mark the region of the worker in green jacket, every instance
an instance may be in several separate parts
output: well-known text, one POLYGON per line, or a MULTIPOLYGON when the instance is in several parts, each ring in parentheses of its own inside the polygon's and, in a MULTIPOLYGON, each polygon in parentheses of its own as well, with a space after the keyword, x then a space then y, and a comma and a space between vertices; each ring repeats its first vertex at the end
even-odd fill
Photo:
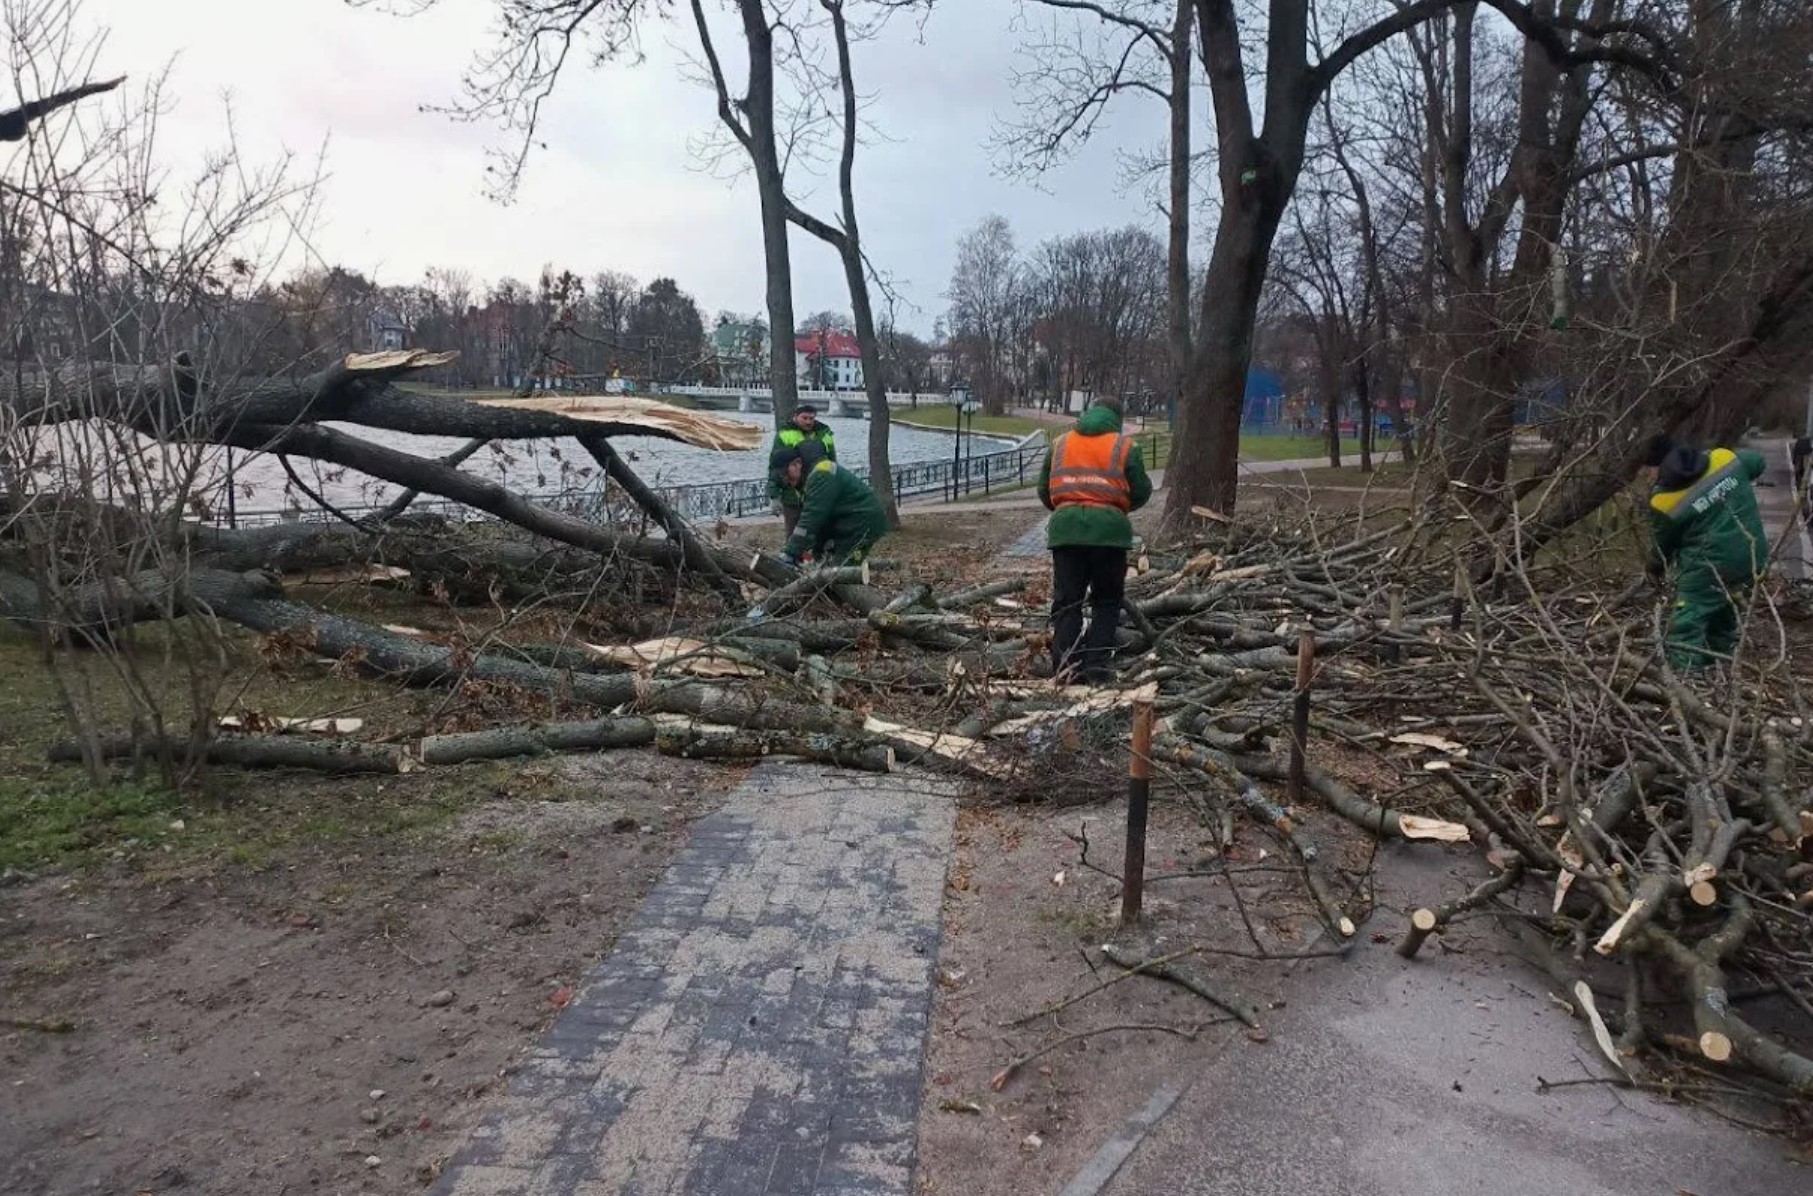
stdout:
MULTIPOLYGON (((829 425, 818 422, 816 408, 808 403, 796 407, 789 426, 780 429, 774 438, 770 452, 772 457, 782 449, 795 449, 808 442, 817 443, 825 459, 836 461, 834 434, 829 425)), ((803 492, 798 488, 785 485, 782 479, 771 468, 767 492, 776 513, 782 516, 787 534, 791 536, 799 519, 804 499, 803 492)))
POLYGON ((823 455, 820 444, 809 439, 794 447, 782 447, 771 456, 771 468, 786 486, 800 492, 803 499, 796 522, 785 543, 782 558, 795 567, 809 553, 819 562, 837 566, 860 563, 874 544, 891 530, 884 508, 874 491, 861 478, 823 455))
POLYGON ((1703 669, 1720 657, 1730 658, 1737 646, 1741 607, 1767 566, 1768 543, 1752 483, 1766 471, 1765 457, 1755 451, 1715 448, 1706 453, 1675 444, 1664 435, 1651 442, 1642 464, 1652 484, 1649 509, 1655 552, 1650 568, 1657 574, 1672 568, 1675 574, 1674 600, 1666 636, 1666 650, 1671 666, 1685 670, 1703 669))
POLYGON ((1139 449, 1123 431, 1119 399, 1098 397, 1080 416, 1074 429, 1057 438, 1044 459, 1038 483, 1039 498, 1052 512, 1047 525, 1047 542, 1053 558, 1052 623, 1054 668, 1060 678, 1072 672, 1085 684, 1100 684, 1111 679, 1109 663, 1113 651, 1133 534, 1129 513, 1147 504, 1153 489, 1139 449), (1086 602, 1091 611, 1088 631, 1084 630, 1083 609, 1086 602))

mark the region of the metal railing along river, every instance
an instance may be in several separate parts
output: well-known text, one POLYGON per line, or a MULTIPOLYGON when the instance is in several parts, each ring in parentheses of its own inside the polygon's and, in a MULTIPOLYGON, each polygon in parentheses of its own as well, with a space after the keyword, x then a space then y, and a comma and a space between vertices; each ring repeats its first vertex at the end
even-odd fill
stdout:
MULTIPOLYGON (((896 496, 901 499, 937 494, 954 500, 1035 482, 1047 445, 1037 433, 1014 448, 955 459, 908 463, 890 469, 896 496)), ((765 477, 651 488, 682 517, 695 521, 766 514, 771 506, 765 477)), ((534 503, 583 518, 605 522, 613 505, 620 507, 624 500, 607 498, 600 479, 596 484, 521 496, 534 503)), ((232 522, 237 526, 256 526, 288 521, 331 520, 336 514, 323 509, 266 509, 234 511, 232 522)), ((451 519, 484 519, 490 516, 455 501, 424 496, 409 507, 412 513, 439 514, 451 519)), ((336 505, 335 511, 356 520, 376 515, 389 504, 336 505)), ((855 468, 854 472, 867 479, 867 468, 855 468)))

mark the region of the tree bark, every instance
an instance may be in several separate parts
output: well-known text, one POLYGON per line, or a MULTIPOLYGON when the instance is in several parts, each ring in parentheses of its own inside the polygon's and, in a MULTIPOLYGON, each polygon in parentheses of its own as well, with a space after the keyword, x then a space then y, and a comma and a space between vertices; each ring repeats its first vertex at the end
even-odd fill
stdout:
POLYGON ((315 374, 301 378, 276 378, 215 388, 181 356, 168 367, 124 366, 79 362, 36 373, 8 372, 0 376, 0 409, 12 423, 31 426, 93 418, 121 424, 160 440, 228 443, 227 434, 246 425, 282 426, 309 422, 334 421, 404 433, 499 440, 626 435, 682 440, 678 431, 648 423, 581 419, 549 411, 416 394, 391 385, 396 378, 446 364, 454 355, 411 351, 351 355, 315 374))
POLYGON ((1192 154, 1192 81, 1194 65, 1194 0, 1177 0, 1169 47, 1170 87, 1167 98, 1169 115, 1169 171, 1167 267, 1167 330, 1176 410, 1182 412, 1181 390, 1191 370, 1193 346, 1191 310, 1190 229, 1192 154))
POLYGON ((106 638, 119 628, 132 624, 218 610, 242 601, 275 597, 281 590, 268 575, 207 570, 183 572, 147 571, 127 577, 82 583, 65 589, 50 585, 46 594, 35 579, 0 569, 0 616, 28 626, 46 626, 56 635, 106 638))
MULTIPOLYGON (((773 34, 764 0, 737 0, 746 42, 748 65, 748 86, 740 109, 747 121, 745 147, 751 158, 760 204, 766 278, 766 301, 770 330, 770 380, 776 428, 787 425, 799 400, 793 338, 795 326, 784 173, 776 145, 773 34)), ((704 20, 694 0, 700 31, 704 37, 704 20)))
POLYGON ((844 768, 881 773, 891 772, 895 765, 895 752, 884 744, 866 743, 825 735, 806 735, 753 731, 730 733, 705 731, 693 728, 663 728, 656 737, 657 750, 663 754, 692 759, 760 759, 776 756, 800 757, 844 768))
MULTIPOLYGON (((626 551, 641 540, 535 504, 494 482, 464 473, 445 465, 312 424, 281 427, 238 426, 221 434, 220 441, 249 449, 305 456, 358 470, 384 481, 438 495, 486 512, 540 536, 605 554, 626 551)), ((779 561, 760 555, 755 562, 735 562, 726 554, 718 560, 721 569, 774 584, 792 575, 779 561)))
MULTIPOLYGON (((208 763, 253 768, 304 769, 338 775, 379 773, 393 775, 412 771, 416 762, 405 749, 392 745, 363 743, 349 740, 327 740, 288 736, 226 736, 209 739, 201 751, 208 763)), ((184 736, 102 736, 97 743, 101 757, 110 760, 131 759, 166 754, 179 758, 196 746, 184 736)), ((67 741, 52 745, 47 755, 51 763, 79 763, 86 759, 83 742, 67 741)))
POLYGON ((425 737, 418 750, 423 764, 437 765, 563 752, 604 750, 648 745, 656 739, 656 725, 648 718, 631 717, 596 720, 541 723, 425 737))

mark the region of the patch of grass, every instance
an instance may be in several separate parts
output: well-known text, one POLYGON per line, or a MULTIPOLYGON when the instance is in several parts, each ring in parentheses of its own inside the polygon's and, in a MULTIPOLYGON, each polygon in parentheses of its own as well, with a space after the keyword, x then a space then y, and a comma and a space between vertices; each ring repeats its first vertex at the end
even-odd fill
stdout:
POLYGON ((154 844, 169 836, 171 822, 188 812, 183 795, 141 783, 121 782, 95 789, 79 774, 71 772, 58 776, 0 778, 0 868, 33 869, 44 866, 62 867, 93 862, 125 845, 154 844))
MULTIPOLYGON (((386 838, 430 828, 516 784, 508 768, 486 766, 395 776, 324 777, 313 773, 212 768, 178 793, 150 775, 127 779, 125 763, 97 787, 79 765, 49 765, 45 749, 70 735, 54 682, 32 637, 14 627, 0 627, 0 771, 0 868, 74 870, 117 861, 158 876, 204 875, 220 867, 265 868, 314 850, 371 850, 386 838)), ((351 714, 366 720, 365 734, 418 734, 425 713, 444 700, 444 694, 406 689, 330 670, 316 661, 297 661, 276 670, 258 656, 251 636, 234 632, 227 643, 230 664, 221 703, 279 715, 314 717, 351 714)), ((164 717, 174 732, 185 732, 190 716, 185 663, 164 653, 161 627, 137 627, 136 663, 164 705, 164 717)), ((104 732, 126 729, 128 706, 102 657, 76 655, 63 663, 91 683, 96 716, 104 732)))
MULTIPOLYGON (((979 434, 1007 436, 1019 438, 1035 432, 1044 432, 1049 439, 1052 428, 1033 420, 1016 416, 994 416, 978 413, 972 418, 964 418, 965 431, 972 430, 979 434)), ((933 404, 896 412, 893 422, 947 430, 955 428, 958 411, 951 404, 933 404)))
MULTIPOLYGON (((1245 461, 1276 461, 1300 459, 1327 459, 1327 441, 1320 435, 1297 436, 1286 434, 1242 434, 1238 455, 1245 461)), ((1356 439, 1342 439, 1342 452, 1344 459, 1349 456, 1357 460, 1360 446, 1356 439)))

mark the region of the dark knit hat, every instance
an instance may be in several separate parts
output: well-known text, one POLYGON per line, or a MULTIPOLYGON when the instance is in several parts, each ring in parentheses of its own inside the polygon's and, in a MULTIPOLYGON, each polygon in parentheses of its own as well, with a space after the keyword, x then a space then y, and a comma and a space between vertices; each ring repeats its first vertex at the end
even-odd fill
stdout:
POLYGON ((1098 395, 1092 399, 1090 405, 1094 407, 1100 407, 1110 410, 1119 416, 1124 414, 1124 401, 1117 395, 1098 395))
POLYGON ((807 469, 811 469, 826 457, 823 443, 816 439, 805 439, 797 446, 796 451, 807 469))
POLYGON ((1665 433, 1657 433, 1645 447, 1641 462, 1644 467, 1659 468, 1676 448, 1676 444, 1670 436, 1665 433))
POLYGON ((802 459, 801 448, 794 446, 785 446, 772 450, 769 463, 772 471, 778 474, 783 471, 794 462, 802 459))

